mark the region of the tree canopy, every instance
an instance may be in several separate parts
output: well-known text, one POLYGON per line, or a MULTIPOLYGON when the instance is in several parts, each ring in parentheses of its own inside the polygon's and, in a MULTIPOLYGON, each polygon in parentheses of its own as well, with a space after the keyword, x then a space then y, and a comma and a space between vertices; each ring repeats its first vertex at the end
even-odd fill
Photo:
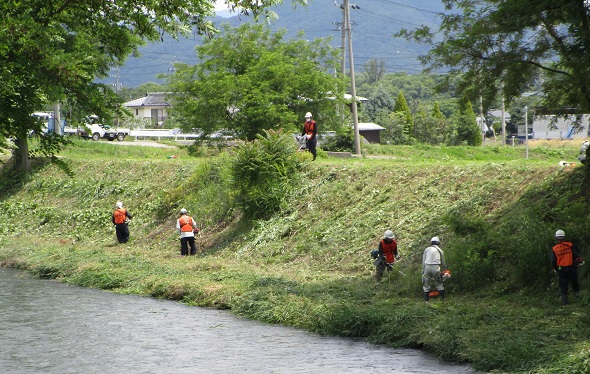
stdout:
MULTIPOLYGON (((81 0, 77 1, 9 0, 0 2, 0 108, 0 143, 9 137, 15 138, 19 151, 14 163, 23 170, 28 168, 28 150, 27 136, 31 130, 39 130, 40 126, 31 115, 34 111, 40 110, 49 103, 66 100, 74 112, 79 111, 86 115, 93 113, 108 118, 120 101, 109 87, 95 83, 95 79, 107 76, 111 68, 119 65, 145 41, 157 41, 166 33, 174 36, 192 32, 193 27, 203 34, 212 34, 216 31, 206 17, 213 14, 213 0, 117 0, 103 1, 81 0)), ((277 4, 281 0, 227 0, 228 5, 245 13, 264 14, 266 5, 277 4)))
POLYGON ((270 129, 298 130, 306 112, 312 112, 316 120, 324 129, 336 126, 336 110, 344 92, 344 81, 332 75, 338 65, 338 51, 331 47, 328 39, 305 40, 301 34, 299 39, 284 40, 285 29, 273 33, 264 25, 243 24, 236 29, 224 24, 223 33, 204 42, 197 50, 200 63, 196 65, 176 64, 174 74, 167 77, 173 94, 171 98, 172 106, 171 114, 183 129, 199 129, 207 135, 221 129, 230 131, 239 138, 250 140, 270 129))
POLYGON ((500 89, 508 101, 531 89, 535 82, 541 83, 543 93, 542 104, 546 110, 559 114, 564 113, 574 108, 587 114, 590 108, 590 2, 578 0, 443 0, 447 11, 441 14, 442 22, 439 30, 434 31, 425 26, 412 31, 404 30, 397 35, 431 45, 430 53, 422 57, 422 62, 428 65, 429 70, 450 69, 449 77, 460 73, 461 83, 457 88, 474 99, 482 95, 487 102, 491 102, 500 89))

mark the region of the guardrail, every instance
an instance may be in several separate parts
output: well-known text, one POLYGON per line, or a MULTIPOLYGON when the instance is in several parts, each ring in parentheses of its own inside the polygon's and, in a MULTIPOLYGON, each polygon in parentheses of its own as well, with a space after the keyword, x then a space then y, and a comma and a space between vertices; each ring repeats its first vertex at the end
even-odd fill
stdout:
POLYGON ((138 130, 130 130, 129 136, 135 137, 136 141, 140 138, 157 138, 158 141, 162 138, 177 140, 185 140, 198 138, 202 135, 198 134, 186 134, 182 133, 177 129, 140 129, 138 130))

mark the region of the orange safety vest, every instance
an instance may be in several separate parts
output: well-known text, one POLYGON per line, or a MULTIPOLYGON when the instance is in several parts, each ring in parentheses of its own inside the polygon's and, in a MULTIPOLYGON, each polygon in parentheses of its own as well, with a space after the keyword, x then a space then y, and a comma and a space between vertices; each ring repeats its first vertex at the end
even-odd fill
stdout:
POLYGON ((553 246, 553 251, 556 257, 557 261, 556 265, 561 267, 566 266, 573 266, 573 259, 572 242, 560 242, 553 246))
POLYGON ((179 221, 182 233, 183 232, 189 232, 193 231, 193 221, 191 217, 186 215, 179 218, 179 221))
POLYGON ((395 240, 394 239, 391 243, 387 243, 383 240, 381 240, 381 244, 385 258, 387 263, 394 263, 395 261, 395 255, 394 253, 397 249, 397 244, 395 240))
POLYGON ((308 135, 313 135, 316 130, 316 122, 313 120, 309 120, 311 121, 306 121, 304 125, 304 132, 308 135))
POLYGON ((116 209, 113 214, 114 216, 114 220, 115 224, 121 224, 125 223, 126 217, 126 209, 122 208, 118 208, 120 209, 116 209))

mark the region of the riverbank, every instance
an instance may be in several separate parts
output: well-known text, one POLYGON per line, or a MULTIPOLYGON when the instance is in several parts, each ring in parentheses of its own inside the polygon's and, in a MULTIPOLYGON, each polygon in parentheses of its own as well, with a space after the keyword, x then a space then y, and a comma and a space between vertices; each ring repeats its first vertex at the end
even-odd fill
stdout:
POLYGON ((469 148, 397 147, 382 152, 395 157, 380 159, 319 159, 307 168, 302 186, 280 213, 265 221, 244 222, 231 204, 231 194, 223 177, 223 155, 199 158, 190 157, 185 149, 175 149, 175 158, 169 158, 170 149, 125 148, 85 142, 61 154, 73 173, 71 179, 54 165, 38 165, 33 175, 17 177, 4 175, 0 200, 0 263, 77 285, 182 301, 187 304, 227 309, 240 316, 304 328, 317 333, 356 337, 388 346, 420 348, 445 360, 471 363, 476 370, 501 372, 586 373, 590 356, 590 322, 587 272, 582 272, 582 296, 567 306, 559 306, 556 283, 547 264, 548 248, 557 225, 580 240, 586 256, 588 206, 579 196, 582 168, 560 168, 557 162, 575 157, 576 147, 543 146, 531 149, 530 160, 522 160, 522 149, 510 147, 469 148), (431 236, 440 235, 453 276, 447 283, 447 301, 421 301, 420 274, 421 254, 431 236), (381 283, 375 283, 369 254, 387 228, 395 231, 403 258, 381 283), (197 243, 204 252, 195 257, 180 257, 174 223, 179 207, 186 207, 203 229, 197 243), (122 200, 134 215, 129 243, 117 246, 109 216, 116 200, 122 200))

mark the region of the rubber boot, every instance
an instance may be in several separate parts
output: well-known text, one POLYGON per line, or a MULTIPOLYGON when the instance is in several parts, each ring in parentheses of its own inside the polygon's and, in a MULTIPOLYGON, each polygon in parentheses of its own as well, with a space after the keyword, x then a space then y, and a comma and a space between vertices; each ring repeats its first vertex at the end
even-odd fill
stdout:
POLYGON ((425 302, 429 302, 429 292, 424 292, 424 300, 425 302))
POLYGON ((442 301, 446 300, 445 299, 445 292, 444 290, 440 290, 439 292, 439 296, 442 301))
POLYGON ((561 294, 560 298, 561 298, 562 305, 567 305, 568 303, 568 299, 567 294, 561 294))

